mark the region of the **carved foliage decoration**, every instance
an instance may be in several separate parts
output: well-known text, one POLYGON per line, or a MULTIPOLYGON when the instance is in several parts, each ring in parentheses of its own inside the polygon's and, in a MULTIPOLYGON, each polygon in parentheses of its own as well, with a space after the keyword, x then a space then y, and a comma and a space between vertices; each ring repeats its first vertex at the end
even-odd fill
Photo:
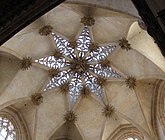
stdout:
POLYGON ((121 48, 126 50, 127 51, 131 49, 131 44, 129 44, 128 40, 127 40, 123 38, 124 39, 119 40, 119 44, 121 47, 121 48))
MULTIPOLYGON (((103 45, 98 45, 92 42, 91 33, 88 26, 85 26, 79 35, 76 40, 69 40, 54 33, 50 33, 53 37, 55 44, 55 49, 54 53, 49 56, 35 60, 35 62, 39 63, 46 66, 50 68, 49 73, 51 79, 45 88, 44 91, 58 87, 59 87, 62 93, 69 93, 70 101, 74 104, 77 100, 80 95, 85 96, 85 97, 90 94, 94 94, 102 100, 103 98, 102 91, 101 87, 105 84, 105 79, 110 78, 121 78, 122 76, 117 71, 112 68, 108 59, 108 56, 115 50, 116 46, 115 44, 103 45)), ((84 18, 83 21, 89 21, 88 25, 93 25, 92 18, 84 18)))
POLYGON ((46 36, 50 34, 51 34, 51 33, 53 29, 50 25, 46 25, 40 29, 39 32, 40 35, 43 36, 45 35, 46 36))
POLYGON ((81 23, 82 23, 86 26, 90 26, 94 25, 95 21, 93 17, 84 17, 82 18, 81 19, 81 23))
POLYGON ((132 90, 133 89, 135 89, 136 85, 136 78, 132 76, 129 77, 125 80, 126 86, 132 90))
POLYGON ((72 111, 68 111, 64 116, 64 120, 68 122, 73 122, 74 123, 77 119, 77 115, 72 111))
POLYGON ((103 109, 103 113, 102 111, 103 116, 105 116, 107 118, 112 118, 115 112, 115 110, 114 106, 110 105, 106 105, 103 109))
POLYGON ((32 65, 32 58, 30 57, 24 57, 21 61, 21 69, 24 70, 28 70, 32 65))
POLYGON ((31 96, 31 99, 35 106, 36 105, 41 105, 39 104, 43 103, 43 97, 41 93, 35 93, 35 94, 31 96))

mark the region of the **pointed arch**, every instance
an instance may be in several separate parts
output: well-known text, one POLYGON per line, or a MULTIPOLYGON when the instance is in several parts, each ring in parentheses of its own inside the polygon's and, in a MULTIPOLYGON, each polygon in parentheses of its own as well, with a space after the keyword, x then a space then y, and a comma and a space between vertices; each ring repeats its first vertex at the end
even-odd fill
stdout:
POLYGON ((8 120, 13 124, 15 133, 16 133, 16 140, 31 140, 31 138, 27 127, 25 121, 23 117, 17 109, 11 106, 7 107, 1 110, 0 113, 0 117, 4 118, 8 120))
POLYGON ((130 124, 123 124, 125 125, 120 125, 109 137, 107 140, 123 140, 127 138, 132 137, 137 138, 139 140, 144 140, 144 138, 142 132, 141 132, 135 127, 130 124))
POLYGON ((155 84, 154 93, 153 92, 152 103, 152 109, 151 120, 153 129, 158 138, 160 138, 161 132, 160 132, 162 129, 162 132, 165 138, 165 116, 164 118, 165 112, 165 81, 163 80, 157 80, 155 84), (159 126, 160 123, 160 128, 159 126))

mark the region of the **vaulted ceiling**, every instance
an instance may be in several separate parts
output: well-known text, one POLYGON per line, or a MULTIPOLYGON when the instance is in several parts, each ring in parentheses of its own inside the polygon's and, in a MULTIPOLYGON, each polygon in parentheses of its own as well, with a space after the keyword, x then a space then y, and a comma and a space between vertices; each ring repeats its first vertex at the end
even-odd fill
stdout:
POLYGON ((68 0, 67 2, 55 8, 22 30, 0 47, 0 67, 4 67, 0 71, 0 76, 3 80, 0 89, 0 109, 11 105, 18 109, 23 116, 27 124, 32 139, 37 140, 44 140, 62 138, 94 140, 107 140, 112 136, 114 131, 121 125, 130 124, 134 126, 142 132, 146 140, 154 140, 153 130, 151 124, 151 103, 154 86, 157 79, 165 80, 165 63, 164 58, 154 41, 147 33, 146 31, 139 27, 138 21, 140 19, 135 9, 130 1, 125 2, 124 0, 119 4, 119 1, 111 1, 111 4, 106 1, 94 1, 90 2, 85 0, 80 0, 76 1, 72 0, 68 0), (112 55, 111 54, 108 58, 113 66, 125 76, 122 80, 111 79, 103 88, 104 94, 104 102, 92 95, 86 98, 79 97, 78 101, 72 106, 67 95, 61 93, 58 87, 43 93, 43 90, 50 79, 48 75, 48 71, 41 66, 35 63, 28 70, 24 71, 20 69, 20 64, 23 57, 30 57, 34 60, 47 56, 48 56, 54 52, 54 41, 50 35, 46 36, 40 36, 39 31, 44 25, 51 25, 55 33, 72 41, 81 32, 84 25, 80 22, 82 17, 89 16, 95 18, 95 24, 91 27, 91 31, 94 41, 98 44, 104 44, 119 43, 122 38, 126 38, 131 45, 131 49, 127 51, 123 49, 119 46, 112 55), (101 114, 104 107, 104 103, 113 105, 116 111, 114 117, 110 118, 106 118, 101 114), (77 120, 73 125, 64 121, 64 114, 71 109, 77 114, 77 120), (37 92, 42 92, 43 102, 38 106, 34 105, 31 100, 31 96, 37 92), (129 89, 126 85, 125 78, 129 76, 134 76, 137 81, 136 86, 134 90, 129 89), (72 133, 69 129, 73 129, 72 133))

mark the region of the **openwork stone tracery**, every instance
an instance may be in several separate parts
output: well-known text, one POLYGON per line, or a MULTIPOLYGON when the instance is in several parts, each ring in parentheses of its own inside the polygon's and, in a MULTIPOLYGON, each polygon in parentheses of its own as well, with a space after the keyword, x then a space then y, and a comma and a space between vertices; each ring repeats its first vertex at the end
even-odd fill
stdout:
POLYGON ((49 73, 51 80, 47 85, 44 90, 45 91, 58 87, 59 87, 62 93, 68 93, 70 97, 70 102, 75 103, 80 95, 84 97, 88 96, 89 94, 93 94, 102 99, 103 97, 102 91, 102 87, 105 83, 107 79, 111 78, 121 78, 121 75, 117 71, 112 69, 111 64, 108 57, 115 49, 117 45, 112 44, 104 45, 99 45, 94 43, 91 37, 90 26, 94 25, 94 19, 85 17, 80 20, 84 25, 83 30, 77 38, 72 40, 66 39, 52 32, 51 33, 54 39, 55 44, 54 48, 55 50, 53 54, 49 56, 36 60, 34 61, 50 68, 49 73))
POLYGON ((124 38, 118 41, 121 42, 119 44, 123 50, 126 49, 124 50, 129 51, 131 48, 131 44, 129 44, 128 40, 127 40, 124 38))
POLYGON ((0 139, 3 140, 16 140, 16 133, 13 123, 11 121, 4 117, 0 117, 0 139))
POLYGON ((10 106, 5 108, 0 111, 0 140, 29 140, 31 139, 30 136, 29 132, 26 126, 26 124, 24 120, 22 115, 21 114, 17 109, 12 106, 10 106))
POLYGON ((81 19, 81 23, 82 23, 86 26, 90 26, 94 25, 95 21, 93 17, 84 17, 82 18, 81 19))

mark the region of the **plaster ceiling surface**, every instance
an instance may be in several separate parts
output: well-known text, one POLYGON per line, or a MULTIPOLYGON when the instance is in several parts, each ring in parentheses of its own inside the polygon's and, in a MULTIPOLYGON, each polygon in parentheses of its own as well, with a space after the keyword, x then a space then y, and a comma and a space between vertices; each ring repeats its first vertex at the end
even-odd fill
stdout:
MULTIPOLYGON (((98 6, 87 6, 88 2, 84 0, 85 5, 81 3, 77 4, 70 0, 47 13, 30 25, 21 31, 0 47, 0 51, 13 55, 20 60, 24 57, 30 56, 33 60, 52 55, 54 51, 54 41, 51 35, 45 36, 41 36, 37 31, 45 25, 51 25, 53 28, 53 32, 69 40, 72 40, 76 38, 82 30, 84 25, 80 22, 82 17, 88 15, 93 16, 95 20, 95 24, 89 28, 91 33, 91 37, 97 44, 108 44, 115 43, 119 44, 119 40, 126 37, 131 45, 132 49, 127 51, 122 49, 118 44, 117 47, 108 57, 115 69, 122 75, 122 79, 116 79, 110 78, 107 83, 102 87, 103 95, 102 99, 92 95, 86 98, 80 96, 75 104, 71 104, 68 94, 62 94, 59 88, 54 88, 50 90, 42 91, 50 80, 47 69, 38 64, 34 63, 32 65, 28 70, 24 71, 20 69, 17 70, 17 62, 13 63, 15 67, 11 73, 10 77, 5 78, 8 86, 4 85, 3 89, 0 94, 0 109, 11 105, 18 109, 23 116, 25 120, 32 138, 32 140, 47 140, 53 136, 58 136, 57 132, 59 132, 64 124, 64 115, 67 111, 72 110, 77 114, 77 121, 75 121, 76 131, 78 130, 82 138, 88 140, 107 140, 118 127, 123 124, 131 124, 141 131, 144 136, 151 140, 153 133, 151 127, 150 114, 151 116, 151 99, 154 86, 154 81, 157 79, 165 79, 164 68, 164 61, 159 51, 153 51, 152 53, 154 57, 147 57, 143 51, 143 46, 148 46, 143 43, 141 45, 137 42, 146 42, 144 38, 150 38, 149 35, 138 27, 135 28, 131 26, 137 19, 136 17, 122 12, 118 12, 113 10, 103 9, 98 6), (108 104, 114 105, 115 113, 112 118, 106 118, 102 113, 104 106, 108 104), (38 106, 34 105, 31 100, 31 95, 37 92, 42 92, 43 102, 38 106), (129 76, 134 76, 137 81, 135 89, 130 89, 126 86, 125 79, 129 76), (144 32, 143 37, 138 37, 138 36, 144 32), (153 61, 155 57, 157 60, 153 61)), ((152 39, 148 39, 147 42, 148 45, 152 44, 150 47, 146 47, 144 52, 156 49, 158 48, 152 39)), ((11 69, 11 64, 5 63, 6 69, 11 69)), ((115 1, 111 1, 111 5, 115 5, 115 1)), ((0 69, 0 73, 5 71, 4 69, 0 69)), ((107 4, 102 1, 102 4, 107 4)))

